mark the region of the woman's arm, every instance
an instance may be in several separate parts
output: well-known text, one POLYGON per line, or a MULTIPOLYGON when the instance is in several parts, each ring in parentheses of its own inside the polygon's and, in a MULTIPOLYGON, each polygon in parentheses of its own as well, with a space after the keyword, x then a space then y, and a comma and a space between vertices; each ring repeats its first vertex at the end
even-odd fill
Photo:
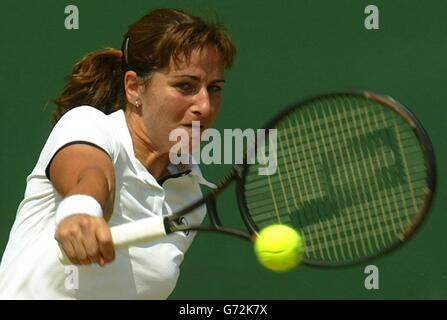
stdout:
POLYGON ((53 159, 49 168, 49 176, 56 190, 64 197, 77 194, 88 195, 96 199, 103 209, 104 218, 99 218, 80 212, 63 219, 57 226, 55 237, 73 264, 84 264, 97 263, 104 265, 114 259, 114 250, 109 227, 107 223, 112 214, 115 194, 115 183, 114 168, 110 157, 101 149, 85 144, 75 144, 66 147, 59 151, 53 159))

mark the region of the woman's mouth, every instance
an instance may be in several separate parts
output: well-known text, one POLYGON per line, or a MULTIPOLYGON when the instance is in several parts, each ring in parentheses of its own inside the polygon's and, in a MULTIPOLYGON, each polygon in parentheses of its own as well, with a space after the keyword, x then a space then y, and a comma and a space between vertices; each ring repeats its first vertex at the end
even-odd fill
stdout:
POLYGON ((204 126, 203 125, 191 124, 183 124, 182 126, 189 129, 194 129, 198 130, 196 129, 203 130, 204 128, 204 126))

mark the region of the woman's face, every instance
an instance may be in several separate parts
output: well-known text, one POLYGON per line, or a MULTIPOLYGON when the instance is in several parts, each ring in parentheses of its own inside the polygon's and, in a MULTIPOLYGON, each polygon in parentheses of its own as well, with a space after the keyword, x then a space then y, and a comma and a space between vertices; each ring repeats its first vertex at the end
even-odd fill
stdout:
POLYGON ((222 98, 224 64, 221 54, 215 46, 208 45, 201 50, 192 51, 189 61, 182 57, 176 64, 171 60, 169 67, 154 73, 140 96, 142 103, 142 116, 149 141, 162 153, 169 151, 176 141, 169 141, 169 134, 174 130, 179 128, 188 131, 190 147, 192 136, 192 121, 200 121, 200 131, 210 128, 220 109, 222 98))

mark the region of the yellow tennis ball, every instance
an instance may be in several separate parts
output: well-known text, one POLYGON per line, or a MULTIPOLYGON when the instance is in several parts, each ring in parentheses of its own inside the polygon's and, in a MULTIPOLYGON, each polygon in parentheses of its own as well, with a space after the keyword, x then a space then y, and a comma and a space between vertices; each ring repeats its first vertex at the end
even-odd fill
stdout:
POLYGON ((265 267, 273 271, 280 272, 287 271, 299 265, 303 255, 303 241, 298 231, 286 225, 280 224, 275 224, 263 228, 255 240, 254 247, 255 253, 260 263, 265 267))

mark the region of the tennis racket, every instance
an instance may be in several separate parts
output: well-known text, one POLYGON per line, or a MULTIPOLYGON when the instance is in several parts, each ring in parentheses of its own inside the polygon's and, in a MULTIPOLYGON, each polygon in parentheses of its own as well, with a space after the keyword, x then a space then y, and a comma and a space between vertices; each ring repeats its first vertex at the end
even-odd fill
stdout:
MULTIPOLYGON (((220 232, 253 241, 259 230, 268 225, 280 223, 289 225, 300 231, 304 241, 304 264, 315 266, 346 266, 364 262, 390 252, 409 240, 421 224, 431 206, 436 184, 435 156, 428 136, 421 124, 408 109, 390 97, 365 91, 352 93, 331 93, 310 98, 285 109, 266 125, 265 129, 276 129, 276 139, 270 139, 272 135, 266 135, 264 140, 248 150, 242 164, 234 166, 213 191, 184 209, 167 217, 149 218, 111 228, 114 245, 117 249, 162 238, 174 232, 187 230, 220 232), (242 220, 247 230, 236 230, 223 226, 216 210, 215 199, 233 180, 236 184, 236 194, 242 220), (276 150, 276 170, 274 174, 260 175, 261 164, 249 160, 256 154, 267 154, 267 150, 276 150), (186 225, 181 223, 181 218, 202 205, 207 205, 210 225, 186 225)), ((59 251, 60 260, 68 264, 68 259, 59 251)))

